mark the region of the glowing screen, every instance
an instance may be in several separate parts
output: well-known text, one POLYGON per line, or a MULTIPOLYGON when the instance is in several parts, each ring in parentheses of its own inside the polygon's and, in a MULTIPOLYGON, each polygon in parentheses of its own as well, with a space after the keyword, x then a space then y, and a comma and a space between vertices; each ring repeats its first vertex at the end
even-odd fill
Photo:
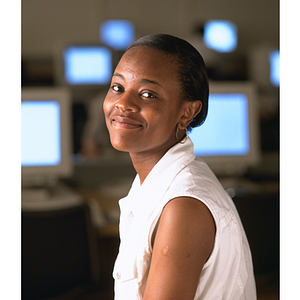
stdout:
POLYGON ((211 94, 209 97, 209 108, 207 118, 203 125, 194 129, 189 135, 194 144, 194 151, 196 156, 221 156, 246 155, 250 150, 248 115, 248 105, 246 95, 242 94, 211 94))
POLYGON ((110 81, 112 73, 112 55, 111 51, 107 48, 99 46, 73 46, 68 48, 64 51, 65 73, 65 78, 68 83, 74 85, 78 85, 80 84, 85 85, 104 84, 108 84, 110 81))
POLYGON ((270 77, 271 83, 275 86, 279 86, 280 82, 280 52, 277 50, 275 50, 271 52, 269 57, 270 67, 270 77))
POLYGON ((21 162, 22 166, 48 166, 57 165, 61 162, 60 141, 60 107, 58 102, 54 101, 27 101, 21 103, 21 162))
POLYGON ((236 26, 232 23, 228 21, 215 20, 211 20, 206 23, 204 29, 204 33, 203 40, 207 47, 219 52, 230 52, 234 51, 237 46, 237 30, 236 26))
POLYGON ((135 26, 131 21, 127 20, 107 20, 101 24, 100 29, 100 39, 102 42, 116 50, 125 50, 134 42, 135 38, 135 26))

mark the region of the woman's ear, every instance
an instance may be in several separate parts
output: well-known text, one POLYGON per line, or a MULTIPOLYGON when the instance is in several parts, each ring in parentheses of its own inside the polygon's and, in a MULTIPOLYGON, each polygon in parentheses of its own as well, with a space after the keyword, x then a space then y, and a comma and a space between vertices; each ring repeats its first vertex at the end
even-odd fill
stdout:
POLYGON ((188 126, 193 120, 196 115, 201 111, 202 107, 202 103, 200 100, 197 100, 193 101, 185 101, 183 104, 183 112, 179 123, 178 126, 183 128, 178 128, 185 130, 188 126))

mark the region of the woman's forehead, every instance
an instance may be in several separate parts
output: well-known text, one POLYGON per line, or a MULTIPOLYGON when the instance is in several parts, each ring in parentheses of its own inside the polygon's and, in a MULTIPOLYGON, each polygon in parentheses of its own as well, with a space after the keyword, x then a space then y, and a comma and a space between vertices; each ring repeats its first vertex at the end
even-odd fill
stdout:
POLYGON ((120 69, 132 72, 136 72, 144 74, 165 76, 169 76, 173 75, 177 78, 178 65, 174 56, 175 55, 169 55, 162 51, 153 48, 141 46, 137 46, 128 50, 123 56, 120 61, 115 71, 121 70, 120 69))

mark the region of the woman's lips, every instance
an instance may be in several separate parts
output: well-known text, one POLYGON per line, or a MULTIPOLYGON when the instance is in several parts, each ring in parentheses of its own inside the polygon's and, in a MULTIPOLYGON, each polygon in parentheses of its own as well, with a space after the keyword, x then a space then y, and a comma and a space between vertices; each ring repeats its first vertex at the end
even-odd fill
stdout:
POLYGON ((120 128, 129 129, 133 129, 140 128, 143 126, 134 120, 127 117, 123 117, 117 116, 112 118, 112 122, 113 126, 120 128))

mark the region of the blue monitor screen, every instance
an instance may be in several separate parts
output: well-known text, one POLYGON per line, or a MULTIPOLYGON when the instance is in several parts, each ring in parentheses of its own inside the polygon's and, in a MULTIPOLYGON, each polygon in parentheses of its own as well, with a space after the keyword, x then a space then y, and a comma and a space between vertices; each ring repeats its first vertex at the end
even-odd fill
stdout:
POLYGON ((207 47, 219 52, 231 52, 235 50, 237 46, 237 30, 236 26, 232 23, 228 21, 215 20, 211 20, 206 23, 204 29, 204 34, 203 38, 204 42, 207 47))
POLYGON ((22 166, 54 166, 59 164, 61 160, 60 141, 60 107, 58 102, 54 101, 26 101, 21 103, 21 162, 22 166))
POLYGON ((111 78, 112 72, 112 55, 111 51, 107 48, 102 46, 72 46, 67 48, 64 52, 65 74, 65 79, 68 84, 75 85, 94 85, 98 84, 100 85, 109 83, 111 78))
POLYGON ((238 155, 242 156, 247 154, 250 150, 248 115, 248 107, 247 96, 243 94, 211 94, 209 97, 209 109, 207 118, 203 125, 194 129, 189 135, 194 144, 194 151, 196 156, 234 156, 238 155))
POLYGON ((280 83, 280 54, 279 50, 275 50, 271 52, 269 56, 270 68, 270 78, 271 82, 274 86, 278 87, 280 83))
POLYGON ((127 20, 107 20, 101 24, 100 29, 100 39, 102 42, 116 50, 125 50, 134 42, 135 38, 135 26, 131 21, 127 20))

